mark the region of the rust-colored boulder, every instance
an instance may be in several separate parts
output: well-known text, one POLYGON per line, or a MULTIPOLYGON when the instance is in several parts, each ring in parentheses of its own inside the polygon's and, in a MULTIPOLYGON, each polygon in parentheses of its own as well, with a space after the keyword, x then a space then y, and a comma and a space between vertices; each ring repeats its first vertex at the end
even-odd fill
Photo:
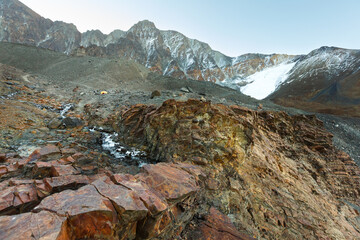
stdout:
POLYGON ((24 183, 26 184, 20 184, 16 186, 10 186, 4 189, 0 193, 0 215, 4 215, 15 214, 27 211, 39 202, 39 200, 35 186, 31 182, 31 184, 24 183))
POLYGON ((88 177, 84 175, 65 175, 61 176, 49 178, 46 178, 43 180, 44 184, 49 191, 54 192, 59 192, 63 190, 70 189, 76 189, 82 186, 86 185, 90 183, 90 181, 88 177))
POLYGON ((173 200, 180 201, 191 194, 194 193, 200 189, 194 177, 190 174, 185 171, 178 169, 167 164, 160 163, 152 166, 151 164, 143 166, 143 173, 138 176, 139 179, 158 192, 167 200, 173 200))
POLYGON ((168 204, 166 203, 165 199, 158 196, 159 194, 152 189, 144 183, 140 181, 139 181, 134 177, 131 175, 125 175, 117 174, 113 176, 114 181, 115 181, 119 184, 137 193, 140 198, 145 204, 149 212, 152 216, 156 215, 162 212, 168 208, 168 204))
POLYGON ((59 216, 67 217, 67 223, 65 229, 63 229, 71 239, 82 239, 86 238, 101 239, 111 239, 115 238, 116 232, 116 225, 118 221, 117 214, 110 200, 101 196, 94 186, 90 185, 87 185, 75 191, 71 190, 66 190, 60 193, 54 194, 42 200, 42 202, 34 209, 36 212, 40 212, 48 210, 55 213, 59 216))
POLYGON ((114 205, 120 216, 122 221, 126 224, 130 222, 134 222, 145 217, 148 211, 144 204, 141 200, 138 194, 131 190, 125 187, 120 185, 110 184, 104 182, 100 180, 93 182, 92 184, 98 191, 101 195, 109 199, 114 205))
POLYGON ((79 171, 74 168, 73 166, 69 165, 53 165, 51 168, 51 176, 54 177, 61 176, 72 175, 79 174, 79 171))
POLYGON ((32 239, 47 240, 56 239, 61 240, 70 239, 63 230, 66 217, 62 217, 54 213, 47 211, 43 211, 39 213, 26 213, 18 215, 12 216, 0 216, 0 239, 5 240, 11 240, 15 239, 20 240, 27 240, 32 239))
POLYGON ((35 163, 33 168, 32 171, 33 177, 38 178, 36 177, 41 177, 41 178, 45 177, 49 177, 51 175, 50 170, 51 172, 51 168, 53 164, 54 163, 48 162, 43 162, 39 161, 35 163))
POLYGON ((7 167, 3 165, 4 166, 0 166, 0 177, 8 173, 8 171, 7 167))
POLYGON ((49 145, 46 146, 42 148, 36 150, 28 157, 28 161, 31 162, 39 161, 44 160, 52 160, 60 157, 61 156, 61 152, 59 148, 57 146, 49 144, 49 145))

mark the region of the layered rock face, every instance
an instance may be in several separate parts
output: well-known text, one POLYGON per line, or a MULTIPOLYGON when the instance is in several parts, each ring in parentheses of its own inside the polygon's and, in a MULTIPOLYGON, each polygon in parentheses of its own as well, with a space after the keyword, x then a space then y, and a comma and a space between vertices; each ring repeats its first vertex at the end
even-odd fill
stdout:
MULTIPOLYGON (((97 167, 88 167, 93 156, 82 154, 75 149, 61 148, 53 145, 49 145, 33 152, 28 158, 21 158, 4 154, 0 155, 2 164, 0 168, 0 176, 8 180, 1 181, 0 190, 0 235, 1 239, 82 239, 86 238, 95 239, 151 239, 155 237, 170 239, 180 233, 196 212, 194 202, 200 189, 199 180, 203 174, 200 168, 187 164, 168 164, 162 163, 144 166, 142 172, 134 176, 125 174, 115 174, 109 171, 90 171, 100 167, 99 163, 93 162, 97 167), (86 165, 81 163, 85 161, 86 165)), ((229 219, 224 216, 219 222, 229 225, 229 219)), ((230 230, 237 232, 236 228, 230 223, 230 230)))
MULTIPOLYGON (((256 112, 236 106, 227 107, 194 100, 179 102, 168 100, 159 108, 142 105, 134 106, 120 116, 120 128, 125 140, 138 144, 144 144, 155 158, 166 161, 179 162, 186 162, 201 166, 206 175, 202 197, 203 205, 214 206, 229 217, 238 229, 246 229, 250 234, 262 239, 355 239, 360 238, 358 216, 358 212, 349 203, 359 204, 359 169, 349 156, 333 147, 331 135, 323 129, 322 122, 312 116, 289 116, 285 113, 265 112, 256 112)), ((187 229, 197 229, 190 224, 187 229)))

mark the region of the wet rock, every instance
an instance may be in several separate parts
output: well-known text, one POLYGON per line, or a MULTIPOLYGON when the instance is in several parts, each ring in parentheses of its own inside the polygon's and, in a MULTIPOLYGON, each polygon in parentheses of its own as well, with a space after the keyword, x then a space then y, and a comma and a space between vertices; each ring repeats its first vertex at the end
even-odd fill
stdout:
POLYGON ((72 128, 79 127, 84 125, 84 123, 81 119, 74 117, 67 117, 62 120, 63 125, 67 128, 72 128))

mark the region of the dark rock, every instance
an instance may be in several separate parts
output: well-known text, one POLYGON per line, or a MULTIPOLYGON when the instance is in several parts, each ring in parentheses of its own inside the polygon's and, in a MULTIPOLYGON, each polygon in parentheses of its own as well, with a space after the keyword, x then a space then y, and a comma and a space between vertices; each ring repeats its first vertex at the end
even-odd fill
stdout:
POLYGON ((7 158, 5 153, 1 153, 3 154, 0 154, 0 162, 4 162, 7 158))
POLYGON ((151 97, 149 98, 153 99, 153 98, 161 96, 161 95, 160 91, 156 90, 151 93, 151 97))
POLYGON ((48 128, 51 129, 57 129, 61 127, 63 123, 62 122, 60 119, 56 118, 52 119, 48 124, 48 128))
POLYGON ((74 117, 67 117, 62 120, 63 125, 67 128, 73 128, 78 127, 84 125, 84 123, 81 119, 74 117))

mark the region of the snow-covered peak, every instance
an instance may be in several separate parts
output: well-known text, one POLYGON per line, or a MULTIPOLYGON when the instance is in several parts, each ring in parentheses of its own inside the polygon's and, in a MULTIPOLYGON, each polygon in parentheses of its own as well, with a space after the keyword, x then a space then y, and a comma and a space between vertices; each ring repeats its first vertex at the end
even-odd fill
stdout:
POLYGON ((128 31, 129 32, 135 33, 140 32, 150 32, 159 31, 156 27, 154 23, 150 21, 146 20, 142 20, 144 21, 141 21, 132 26, 128 31))
POLYGON ((321 47, 321 48, 314 50, 307 55, 302 57, 297 63, 288 80, 284 84, 289 83, 293 81, 301 81, 308 82, 320 76, 325 80, 328 79, 329 80, 336 76, 340 75, 347 72, 349 74, 358 71, 358 67, 356 67, 360 65, 360 50, 351 50, 333 47, 321 47))

